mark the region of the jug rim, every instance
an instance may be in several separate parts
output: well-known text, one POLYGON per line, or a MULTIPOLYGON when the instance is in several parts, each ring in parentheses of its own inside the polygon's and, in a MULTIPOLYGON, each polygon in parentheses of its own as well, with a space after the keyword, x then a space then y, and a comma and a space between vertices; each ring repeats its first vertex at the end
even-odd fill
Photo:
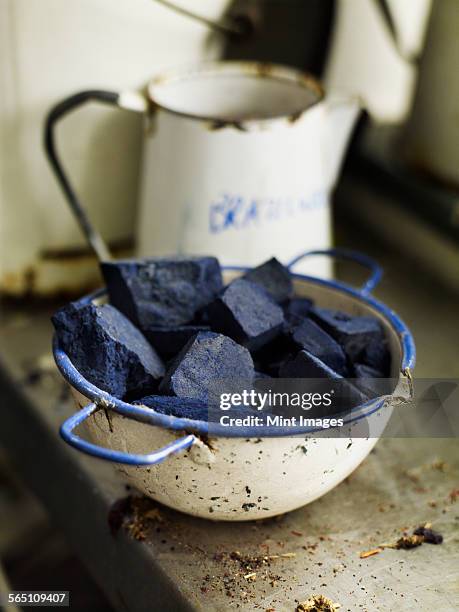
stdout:
POLYGON ((323 101, 325 94, 322 84, 311 74, 293 67, 275 63, 240 60, 217 60, 182 66, 154 76, 149 82, 146 91, 151 113, 158 109, 177 116, 210 124, 209 128, 215 130, 227 127, 234 127, 244 131, 251 127, 281 122, 293 124, 307 111, 323 101), (312 102, 294 111, 278 112, 268 116, 248 115, 240 118, 209 113, 198 113, 175 109, 160 99, 160 88, 177 83, 185 83, 198 78, 213 76, 218 77, 235 75, 241 77, 245 76, 286 83, 308 91, 313 94, 315 98, 312 102))

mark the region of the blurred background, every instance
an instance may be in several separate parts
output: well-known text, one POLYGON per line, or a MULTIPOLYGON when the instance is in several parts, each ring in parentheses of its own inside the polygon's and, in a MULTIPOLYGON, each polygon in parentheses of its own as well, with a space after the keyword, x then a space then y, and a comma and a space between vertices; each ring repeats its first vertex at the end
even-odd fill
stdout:
MULTIPOLYGON (((70 536, 62 518, 65 508, 63 479, 86 477, 80 465, 58 471, 54 479, 47 465, 66 465, 66 457, 55 432, 69 407, 69 395, 51 363, 49 313, 68 298, 79 296, 100 284, 97 261, 72 213, 48 163, 43 148, 44 121, 50 109, 62 99, 82 89, 143 90, 151 77, 177 66, 215 59, 250 60, 282 64, 309 72, 322 82, 327 93, 358 98, 363 112, 353 132, 342 166, 341 176, 330 198, 332 231, 326 233, 325 243, 358 249, 376 257, 386 268, 386 280, 377 295, 397 310, 413 329, 419 350, 418 373, 422 376, 456 377, 459 370, 457 319, 457 292, 459 288, 459 1, 449 0, 176 0, 0 0, 0 288, 1 302, 0 387, 4 423, 0 427, 0 562, 5 566, 4 579, 17 588, 64 588, 78 594, 80 608, 110 609, 114 598, 102 593, 75 546, 75 540, 88 543, 103 527, 89 526, 83 517, 70 536)), ((91 103, 68 115, 57 131, 59 153, 91 220, 115 257, 135 253, 141 211, 142 159, 145 119, 139 114, 91 103)), ((346 281, 358 283, 361 276, 344 266, 333 272, 346 281)), ((82 496, 89 491, 80 483, 82 496)))

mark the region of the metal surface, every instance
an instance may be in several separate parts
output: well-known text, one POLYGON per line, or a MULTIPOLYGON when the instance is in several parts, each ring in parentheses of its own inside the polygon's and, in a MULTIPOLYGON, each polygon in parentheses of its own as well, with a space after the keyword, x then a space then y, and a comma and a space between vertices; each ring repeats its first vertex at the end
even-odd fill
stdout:
MULTIPOLYGON (((352 477, 317 502, 277 520, 234 525, 205 522, 160 508, 157 520, 150 519, 144 542, 135 541, 122 528, 116 536, 111 535, 106 518, 112 503, 128 494, 112 467, 69 449, 58 437, 58 424, 74 410, 70 401, 63 401, 59 375, 51 373, 33 386, 24 383, 28 363, 46 354, 50 360, 50 311, 33 314, 16 309, 4 312, 0 330, 2 413, 0 439, 25 478, 50 511, 52 517, 118 610, 260 610, 273 608, 278 612, 294 612, 296 605, 313 593, 322 593, 342 604, 342 610, 410 611, 454 610, 459 608, 458 573, 459 556, 458 547, 459 504, 450 494, 458 487, 459 463, 456 440, 383 439, 352 477), (410 529, 428 520, 446 537, 442 546, 425 545, 409 551, 386 550, 367 559, 359 559, 359 553, 385 541, 396 539, 404 528, 410 529), (228 555, 236 550, 245 555, 288 553, 258 570, 254 581, 241 575, 239 562, 228 555), (265 570, 274 576, 265 580, 265 570)), ((385 264, 386 280, 378 290, 378 298, 393 305, 408 321, 418 344, 418 376, 455 376, 459 375, 457 308, 452 298, 415 269, 402 266, 396 252, 391 258, 378 251, 377 243, 361 244, 365 234, 355 234, 345 242, 365 249, 385 264)), ((359 276, 354 274, 345 281, 356 283, 359 276)))

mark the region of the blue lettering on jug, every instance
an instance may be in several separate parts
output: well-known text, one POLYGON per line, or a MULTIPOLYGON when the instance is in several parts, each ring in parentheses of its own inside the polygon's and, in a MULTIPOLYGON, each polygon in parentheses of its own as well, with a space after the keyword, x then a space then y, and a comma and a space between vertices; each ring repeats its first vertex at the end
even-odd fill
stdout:
POLYGON ((306 197, 296 197, 286 196, 259 198, 244 198, 243 196, 225 193, 209 206, 209 229, 211 233, 220 233, 232 229, 240 230, 252 226, 261 226, 265 224, 295 217, 299 214, 324 208, 327 204, 327 194, 322 191, 313 193, 306 197))

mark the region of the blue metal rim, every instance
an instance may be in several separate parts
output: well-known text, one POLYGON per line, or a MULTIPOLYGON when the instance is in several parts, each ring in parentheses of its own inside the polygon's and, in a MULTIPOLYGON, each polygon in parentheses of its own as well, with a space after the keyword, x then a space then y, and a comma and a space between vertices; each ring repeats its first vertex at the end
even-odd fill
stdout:
POLYGON ((128 465, 143 466, 153 465, 161 463, 169 456, 190 448, 196 440, 195 436, 191 434, 173 441, 173 442, 160 449, 147 454, 128 453, 101 447, 85 440, 81 438, 74 433, 74 429, 80 425, 90 416, 96 412, 99 408, 96 404, 91 403, 80 410, 73 415, 63 423, 60 429, 60 435, 68 444, 87 454, 100 458, 110 462, 122 463, 128 465))
MULTIPOLYGON (((58 368, 68 383, 91 401, 108 409, 113 410, 122 415, 148 424, 177 431, 196 432, 202 434, 228 438, 237 437, 249 438, 268 437, 281 437, 303 435, 309 435, 318 431, 317 428, 300 427, 290 428, 286 431, 285 427, 259 427, 255 426, 239 427, 224 426, 218 423, 194 420, 157 413, 153 409, 125 402, 98 388, 82 376, 74 366, 66 353, 61 349, 55 336, 53 342, 54 357, 58 368)), ((414 366, 416 354, 413 336, 407 327, 394 311, 368 294, 335 280, 327 280, 305 275, 292 273, 293 278, 341 291, 371 306, 388 320, 400 339, 402 351, 401 371, 408 374, 414 366)), ((344 426, 365 418, 382 408, 385 398, 380 396, 354 409, 344 420, 344 426)), ((106 295, 106 289, 101 289, 83 298, 78 302, 84 304, 106 295)), ((240 266, 223 267, 225 271, 245 272, 248 268, 240 266)))
POLYGON ((366 268, 371 272, 370 276, 361 287, 359 291, 361 295, 369 295, 374 288, 378 285, 383 275, 383 269, 374 259, 363 253, 346 248, 331 248, 329 249, 317 249, 304 252, 293 258, 286 266, 290 269, 302 260, 310 256, 324 256, 351 261, 360 265, 366 268))

